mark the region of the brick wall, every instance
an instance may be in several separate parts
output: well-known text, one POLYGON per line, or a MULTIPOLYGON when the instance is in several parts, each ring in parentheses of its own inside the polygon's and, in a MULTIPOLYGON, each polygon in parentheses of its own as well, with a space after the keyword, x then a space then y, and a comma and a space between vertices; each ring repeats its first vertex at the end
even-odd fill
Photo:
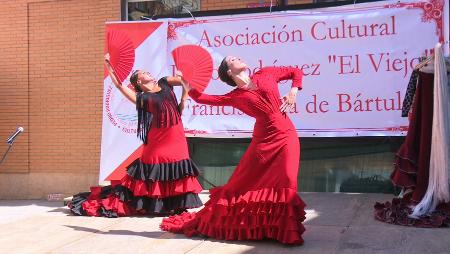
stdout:
POLYGON ((4 141, 19 125, 26 129, 17 139, 4 164, 0 166, 0 198, 41 198, 50 192, 68 193, 82 189, 97 182, 99 163, 101 129, 103 68, 102 63, 105 20, 120 20, 120 0, 87 0, 31 1, 3 1, 0 14, 4 17, 0 22, 0 151, 1 155, 8 148, 4 141))

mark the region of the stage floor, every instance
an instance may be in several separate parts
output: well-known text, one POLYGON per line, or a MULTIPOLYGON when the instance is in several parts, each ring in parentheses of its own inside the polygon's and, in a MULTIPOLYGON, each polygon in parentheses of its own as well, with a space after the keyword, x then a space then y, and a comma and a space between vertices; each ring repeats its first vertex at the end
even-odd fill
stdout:
MULTIPOLYGON (((72 216, 62 202, 53 202, 37 200, 0 200, 0 254, 11 253, 71 253, 75 254, 92 253, 99 254, 108 253, 157 254, 161 253, 168 254, 187 253, 192 254, 203 253, 207 254, 214 253, 232 254, 237 253, 271 253, 275 254, 284 253, 318 254, 337 253, 403 253, 407 254, 438 253, 450 253, 450 228, 428 229, 411 228, 386 224, 373 220, 373 204, 377 201, 390 201, 393 196, 384 194, 307 193, 299 193, 307 205, 306 231, 304 235, 305 245, 296 247, 290 247, 270 241, 258 242, 247 241, 237 242, 225 242, 199 237, 191 238, 161 231, 159 227, 162 217, 148 217, 102 218, 72 216)), ((202 201, 208 200, 207 191, 201 194, 202 201)))

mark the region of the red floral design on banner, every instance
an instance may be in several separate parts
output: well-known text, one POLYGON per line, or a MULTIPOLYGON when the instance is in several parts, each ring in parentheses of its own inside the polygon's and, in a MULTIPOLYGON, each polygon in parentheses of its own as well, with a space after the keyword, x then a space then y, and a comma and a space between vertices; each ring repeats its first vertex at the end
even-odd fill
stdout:
POLYGON ((176 29, 180 27, 187 27, 191 25, 196 24, 206 23, 208 21, 204 20, 193 20, 189 21, 171 22, 168 23, 168 35, 167 33, 168 39, 174 40, 177 39, 176 29))
POLYGON ((422 22, 429 22, 436 21, 436 33, 439 37, 439 42, 444 44, 443 23, 443 18, 444 18, 443 14, 444 10, 445 0, 430 0, 425 2, 407 3, 403 3, 399 2, 395 4, 386 5, 385 8, 394 8, 405 7, 408 9, 422 9, 424 12, 421 18, 422 22))
POLYGON ((207 131, 199 130, 191 130, 185 129, 185 134, 195 134, 193 135, 200 134, 208 134, 208 133, 207 131))

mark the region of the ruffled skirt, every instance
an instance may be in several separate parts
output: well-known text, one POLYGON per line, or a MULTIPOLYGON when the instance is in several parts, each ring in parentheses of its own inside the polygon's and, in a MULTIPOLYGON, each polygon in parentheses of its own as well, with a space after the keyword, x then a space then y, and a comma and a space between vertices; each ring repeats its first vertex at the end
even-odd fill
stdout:
POLYGON ((100 187, 91 187, 91 192, 80 193, 74 196, 72 201, 68 205, 72 213, 76 215, 114 217, 144 214, 156 215, 160 214, 163 215, 172 214, 183 211, 187 209, 199 207, 203 205, 197 194, 203 190, 197 179, 199 172, 197 167, 190 159, 186 159, 169 163, 147 164, 138 159, 131 164, 128 168, 127 173, 120 181, 112 181, 110 186, 100 187))
POLYGON ((303 240, 301 236, 305 229, 302 224, 305 218, 305 214, 304 209, 305 205, 298 195, 296 191, 288 188, 280 189, 272 189, 268 188, 255 191, 249 191, 241 195, 234 195, 231 193, 227 193, 220 188, 211 189, 211 197, 203 209, 196 213, 183 213, 165 218, 160 226, 162 230, 178 233, 183 233, 188 236, 201 235, 222 240, 255 240, 272 239, 285 244, 302 244, 303 240))

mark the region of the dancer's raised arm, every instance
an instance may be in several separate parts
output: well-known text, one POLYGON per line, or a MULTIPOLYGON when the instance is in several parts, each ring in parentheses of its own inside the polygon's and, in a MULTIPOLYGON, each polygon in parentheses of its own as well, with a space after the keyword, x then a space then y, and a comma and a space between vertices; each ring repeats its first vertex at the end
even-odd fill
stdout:
POLYGON ((276 80, 278 82, 291 79, 292 81, 292 85, 290 90, 288 94, 287 94, 281 98, 282 102, 280 109, 281 112, 287 112, 294 104, 296 100, 297 91, 302 89, 302 84, 303 72, 299 68, 293 67, 267 67, 262 70, 267 71, 271 73, 271 74, 276 80))
POLYGON ((111 65, 110 61, 110 57, 109 53, 106 53, 104 58, 105 64, 106 66, 112 81, 116 87, 125 97, 131 101, 131 102, 136 103, 136 96, 135 92, 126 86, 124 86, 118 78, 114 70, 111 65))
POLYGON ((179 105, 178 106, 181 114, 184 108, 184 104, 185 100, 189 97, 188 92, 182 83, 182 73, 179 71, 177 71, 175 75, 177 76, 171 76, 167 77, 167 81, 169 85, 174 86, 182 86, 182 93, 179 105))

